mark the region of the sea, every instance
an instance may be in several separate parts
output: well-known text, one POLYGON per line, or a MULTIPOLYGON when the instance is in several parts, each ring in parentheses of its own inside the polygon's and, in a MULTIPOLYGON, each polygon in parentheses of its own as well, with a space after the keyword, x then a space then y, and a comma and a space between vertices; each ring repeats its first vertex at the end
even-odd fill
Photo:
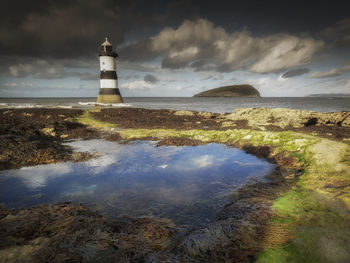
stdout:
MULTIPOLYGON (((124 103, 120 104, 106 105, 112 107, 127 107, 153 109, 162 109, 183 110, 202 111, 218 113, 229 113, 239 108, 284 108, 306 110, 322 112, 350 111, 350 97, 338 98, 340 97, 273 97, 251 98, 225 98, 219 97, 215 98, 195 97, 124 97, 124 103)), ((47 108, 88 109, 96 105, 96 98, 92 97, 86 98, 81 98, 77 97, 71 98, 0 98, 0 108, 47 108)))

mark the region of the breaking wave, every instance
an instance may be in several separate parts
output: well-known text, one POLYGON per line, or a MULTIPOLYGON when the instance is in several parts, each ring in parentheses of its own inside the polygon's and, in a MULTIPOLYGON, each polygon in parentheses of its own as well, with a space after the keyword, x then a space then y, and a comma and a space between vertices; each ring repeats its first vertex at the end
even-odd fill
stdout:
POLYGON ((42 105, 27 103, 0 103, 0 108, 41 108, 42 106, 42 105))
POLYGON ((96 102, 78 102, 79 105, 86 106, 92 106, 96 104, 96 102))

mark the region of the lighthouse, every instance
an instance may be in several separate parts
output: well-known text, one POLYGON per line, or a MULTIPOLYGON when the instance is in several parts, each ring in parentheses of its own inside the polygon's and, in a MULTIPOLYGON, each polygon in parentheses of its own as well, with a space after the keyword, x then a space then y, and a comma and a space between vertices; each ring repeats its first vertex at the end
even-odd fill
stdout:
POLYGON ((99 49, 100 74, 100 89, 99 94, 97 99, 97 103, 103 103, 107 104, 116 103, 123 103, 122 97, 118 88, 118 79, 116 71, 116 62, 115 58, 119 55, 113 51, 112 46, 106 37, 104 42, 101 45, 99 49))

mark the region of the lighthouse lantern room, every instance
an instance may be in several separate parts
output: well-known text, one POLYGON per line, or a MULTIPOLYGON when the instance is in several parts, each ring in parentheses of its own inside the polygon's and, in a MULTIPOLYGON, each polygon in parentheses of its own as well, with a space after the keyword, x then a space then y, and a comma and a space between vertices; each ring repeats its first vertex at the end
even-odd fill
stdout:
POLYGON ((119 56, 114 52, 111 44, 106 37, 105 40, 101 45, 99 49, 100 74, 100 91, 97 99, 97 103, 111 104, 118 103, 123 103, 122 97, 118 88, 118 79, 116 71, 116 62, 115 58, 119 56))

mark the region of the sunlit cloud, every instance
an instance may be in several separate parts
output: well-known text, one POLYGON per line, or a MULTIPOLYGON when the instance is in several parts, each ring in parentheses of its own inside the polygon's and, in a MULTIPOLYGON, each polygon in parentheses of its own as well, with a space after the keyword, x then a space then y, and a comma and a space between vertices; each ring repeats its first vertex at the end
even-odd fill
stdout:
POLYGON ((327 78, 336 77, 341 75, 347 72, 350 72, 350 64, 349 64, 339 68, 334 68, 328 71, 324 72, 315 72, 309 75, 308 77, 311 78, 327 78))
POLYGON ((159 32, 158 34, 150 38, 133 42, 126 45, 119 50, 127 55, 122 59, 132 61, 149 61, 158 57, 162 56, 163 58, 161 63, 163 68, 170 68, 174 69, 188 67, 198 70, 213 70, 226 72, 236 70, 240 68, 245 68, 254 72, 259 73, 278 72, 289 68, 306 64, 311 62, 314 54, 321 50, 324 44, 323 41, 314 39, 309 36, 299 36, 287 34, 278 34, 261 37, 254 37, 251 33, 246 30, 229 33, 223 27, 216 26, 211 22, 205 19, 199 19, 194 21, 186 20, 176 29, 168 27, 159 32))

